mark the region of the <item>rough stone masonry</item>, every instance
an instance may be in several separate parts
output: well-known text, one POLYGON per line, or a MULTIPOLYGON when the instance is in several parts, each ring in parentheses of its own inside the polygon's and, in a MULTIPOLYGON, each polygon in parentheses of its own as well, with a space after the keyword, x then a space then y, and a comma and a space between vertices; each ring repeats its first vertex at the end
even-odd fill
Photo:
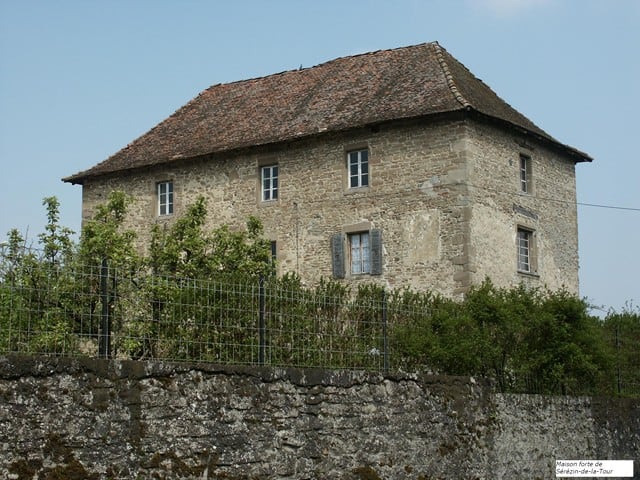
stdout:
POLYGON ((0 479, 256 479, 279 478, 302 479, 429 479, 555 478, 554 467, 556 459, 640 459, 640 401, 628 399, 495 394, 490 384, 465 377, 385 375, 364 372, 219 366, 107 360, 0 356, 0 479))

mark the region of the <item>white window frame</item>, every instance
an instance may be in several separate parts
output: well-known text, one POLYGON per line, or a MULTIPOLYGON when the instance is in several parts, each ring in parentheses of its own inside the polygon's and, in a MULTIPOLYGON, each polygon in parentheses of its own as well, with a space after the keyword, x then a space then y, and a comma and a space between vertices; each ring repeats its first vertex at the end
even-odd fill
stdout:
POLYGON ((532 161, 530 157, 521 153, 519 164, 519 171, 520 191, 523 193, 532 193, 532 161))
POLYGON ((361 149, 348 152, 347 155, 348 183, 350 188, 360 188, 369 186, 369 178, 370 174, 369 167, 369 154, 368 149, 361 149))
POLYGON ((350 256, 349 261, 351 275, 370 274, 371 272, 371 244, 369 231, 348 233, 348 240, 350 256))
POLYGON ((527 273, 535 273, 535 231, 522 227, 518 227, 516 239, 517 247, 517 268, 518 272, 527 273))
POLYGON ((278 199, 278 190, 279 186, 278 177, 279 172, 277 164, 261 166, 261 197, 262 201, 273 201, 278 199))
POLYGON ((158 216, 171 216, 174 212, 174 190, 172 181, 157 182, 157 192, 158 216))

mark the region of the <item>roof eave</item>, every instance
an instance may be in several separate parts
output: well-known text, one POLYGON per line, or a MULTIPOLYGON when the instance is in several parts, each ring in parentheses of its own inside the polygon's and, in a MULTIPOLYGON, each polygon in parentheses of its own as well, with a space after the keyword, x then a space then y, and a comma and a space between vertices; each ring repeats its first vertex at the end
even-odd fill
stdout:
POLYGON ((264 147, 303 139, 321 135, 360 128, 366 128, 371 126, 424 118, 437 120, 446 116, 467 115, 475 119, 492 123, 535 139, 540 142, 560 151, 572 158, 575 163, 592 162, 593 158, 587 154, 577 149, 503 119, 489 115, 477 110, 471 106, 466 106, 457 110, 451 110, 412 117, 391 119, 374 121, 348 127, 322 131, 299 137, 294 137, 260 144, 239 146, 231 148, 214 151, 191 157, 175 158, 169 158, 163 161, 152 164, 120 169, 111 171, 91 173, 91 169, 61 179, 62 181, 74 185, 83 185, 87 179, 143 169, 167 164, 177 160, 188 160, 214 154, 222 154, 250 148, 264 147))
POLYGON ((77 175, 73 175, 66 177, 62 177, 61 181, 66 183, 70 183, 73 185, 83 185, 83 180, 87 177, 83 175, 75 174, 77 175))
POLYGON ((95 167, 60 179, 66 183, 70 183, 74 185, 84 185, 85 180, 110 175, 114 175, 149 168, 160 166, 164 166, 175 161, 186 161, 204 157, 211 155, 226 154, 256 148, 262 148, 280 144, 312 138, 329 134, 399 122, 426 119, 438 120, 446 117, 462 115, 464 109, 457 110, 449 110, 420 115, 386 119, 377 119, 366 121, 361 124, 340 127, 314 132, 298 136, 268 141, 261 143, 246 145, 238 145, 231 147, 215 150, 191 156, 177 156, 152 163, 106 171, 94 171, 95 167))
POLYGON ((478 119, 487 121, 517 132, 525 136, 530 137, 542 143, 571 157, 575 163, 588 162, 592 162, 593 158, 588 154, 568 145, 562 143, 550 137, 538 133, 526 128, 503 119, 486 114, 471 107, 467 107, 465 110, 478 119))

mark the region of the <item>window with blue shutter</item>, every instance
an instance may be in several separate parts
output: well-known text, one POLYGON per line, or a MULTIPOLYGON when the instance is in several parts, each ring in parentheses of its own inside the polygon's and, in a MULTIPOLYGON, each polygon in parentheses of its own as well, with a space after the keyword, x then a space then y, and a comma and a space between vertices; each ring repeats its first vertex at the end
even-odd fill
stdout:
POLYGON ((341 233, 335 234, 332 238, 332 260, 333 274, 334 278, 345 278, 347 270, 352 275, 360 275, 364 274, 377 275, 382 275, 383 265, 382 231, 378 229, 373 229, 368 231, 350 233, 347 235, 341 233))
POLYGON ((344 243, 344 234, 339 233, 332 236, 331 243, 332 256, 333 278, 345 278, 345 266, 344 243))
POLYGON ((369 232, 370 236, 370 244, 371 258, 370 262, 372 275, 381 275, 383 267, 382 256, 382 231, 378 229, 373 229, 369 232))
POLYGON ((370 251, 370 245, 369 232, 361 232, 357 233, 353 233, 349 234, 350 255, 350 274, 359 274, 370 273, 370 262, 371 258, 370 251))

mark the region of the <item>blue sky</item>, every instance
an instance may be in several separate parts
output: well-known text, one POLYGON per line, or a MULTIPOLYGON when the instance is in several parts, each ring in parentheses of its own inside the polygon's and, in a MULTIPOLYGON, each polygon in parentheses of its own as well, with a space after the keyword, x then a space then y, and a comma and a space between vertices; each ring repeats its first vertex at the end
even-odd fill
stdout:
MULTIPOLYGON (((46 221, 41 198, 54 195, 62 202, 62 223, 79 231, 82 187, 62 183, 60 178, 95 165, 138 137, 210 85, 266 75, 303 66, 307 67, 342 56, 436 40, 509 103, 559 140, 589 153, 596 161, 578 165, 578 202, 640 209, 640 160, 636 143, 640 129, 640 1, 630 0, 443 0, 203 1, 194 0, 76 1, 0 0, 0 192, 0 236, 15 226, 35 240, 46 221)), ((579 206, 581 294, 597 305, 619 309, 628 301, 640 302, 640 211, 579 206)))

